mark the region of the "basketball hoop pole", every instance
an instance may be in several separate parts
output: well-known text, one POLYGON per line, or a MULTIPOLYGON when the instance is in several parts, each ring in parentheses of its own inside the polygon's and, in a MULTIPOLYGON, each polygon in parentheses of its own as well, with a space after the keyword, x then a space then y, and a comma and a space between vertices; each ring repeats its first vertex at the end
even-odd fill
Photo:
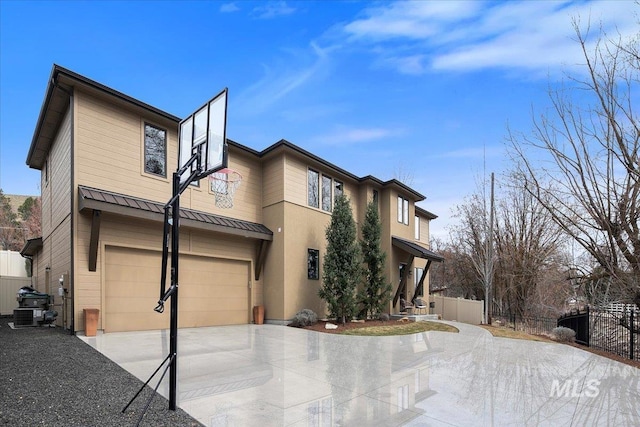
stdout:
POLYGON ((177 354, 178 314, 179 243, 180 197, 193 181, 202 179, 222 169, 227 167, 228 157, 226 138, 227 89, 225 89, 187 118, 181 121, 178 129, 179 145, 179 168, 173 175, 172 188, 172 198, 165 204, 164 209, 162 267, 159 300, 154 310, 159 313, 164 312, 164 303, 171 298, 170 328, 170 347, 169 354, 147 381, 123 409, 123 413, 167 362, 162 374, 138 421, 139 425, 168 369, 170 370, 169 410, 175 410, 177 406, 177 354), (171 235, 171 287, 166 289, 169 244, 169 231, 171 235), (181 181, 181 176, 190 169, 189 177, 181 181))
MULTIPOLYGON (((165 205, 163 248, 161 283, 161 294, 157 306, 153 309, 160 314, 164 311, 164 304, 170 297, 171 301, 170 310, 170 347, 169 354, 138 392, 123 409, 123 413, 158 372, 168 362, 154 391, 158 388, 168 369, 169 369, 169 409, 175 411, 177 407, 177 366, 178 320, 179 236, 180 208, 180 197, 193 181, 200 178, 199 166, 195 169, 185 181, 181 183, 180 177, 196 162, 200 167, 201 155, 200 150, 195 150, 193 156, 186 164, 173 174, 173 184, 172 197, 165 205), (166 270, 168 259, 169 209, 171 213, 171 286, 166 292, 166 270)), ((146 406, 140 416, 137 425, 139 425, 155 394, 155 392, 149 399, 146 406)))

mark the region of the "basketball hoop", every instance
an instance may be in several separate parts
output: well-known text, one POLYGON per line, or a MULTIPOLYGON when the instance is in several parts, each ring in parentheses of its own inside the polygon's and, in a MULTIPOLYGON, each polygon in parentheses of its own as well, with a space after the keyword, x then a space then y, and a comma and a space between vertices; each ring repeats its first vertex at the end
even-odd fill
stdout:
POLYGON ((211 184, 211 190, 215 196, 215 205, 220 208, 228 209, 233 207, 233 199, 235 192, 241 183, 242 177, 240 173, 230 168, 224 168, 208 176, 211 184))

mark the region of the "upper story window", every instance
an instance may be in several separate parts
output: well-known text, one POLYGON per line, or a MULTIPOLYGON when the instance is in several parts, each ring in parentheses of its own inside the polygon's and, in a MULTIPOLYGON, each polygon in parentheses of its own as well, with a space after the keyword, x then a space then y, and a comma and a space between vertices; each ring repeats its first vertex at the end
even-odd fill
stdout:
POLYGON ((407 225, 409 224, 409 201, 401 196, 398 196, 397 211, 397 216, 398 222, 407 225))
POLYGON ((334 181, 334 198, 336 198, 344 193, 344 189, 343 188, 344 186, 342 182, 335 180, 334 181))
POLYGON ((49 180, 49 173, 48 164, 48 160, 45 160, 43 169, 44 173, 44 178, 45 184, 48 184, 49 180))
POLYGON ((328 176, 311 169, 308 169, 308 205, 312 207, 319 208, 321 207, 324 211, 330 212, 332 211, 335 198, 343 194, 343 183, 328 176))
POLYGON ((308 173, 308 205, 317 208, 319 207, 319 173, 309 168, 308 173))
POLYGON ((372 196, 373 202, 376 207, 379 207, 379 195, 378 191, 374 189, 373 192, 372 196))
POLYGON ((323 175, 322 178, 322 209, 331 213, 332 209, 332 180, 330 177, 323 175))
POLYGON ((415 240, 420 240, 420 218, 419 216, 415 216, 414 218, 415 224, 415 230, 414 234, 415 240))
POLYGON ((167 151, 166 140, 166 131, 152 125, 145 123, 144 130, 145 130, 144 149, 144 171, 147 173, 166 177, 166 166, 167 162, 166 155, 167 151))

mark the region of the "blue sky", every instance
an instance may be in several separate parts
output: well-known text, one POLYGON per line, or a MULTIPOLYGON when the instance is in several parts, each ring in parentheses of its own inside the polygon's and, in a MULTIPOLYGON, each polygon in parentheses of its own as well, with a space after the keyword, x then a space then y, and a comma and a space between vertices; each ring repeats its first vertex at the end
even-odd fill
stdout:
POLYGON ((570 20, 578 17, 585 28, 590 19, 593 34, 601 24, 606 33, 628 35, 637 32, 640 7, 632 1, 392 2, 325 1, 225 2, 118 1, 106 2, 36 2, 0 0, 0 186, 6 194, 39 194, 39 172, 26 167, 25 161, 53 62, 182 118, 225 87, 229 88, 227 137, 259 151, 283 138, 357 175, 374 175, 383 180, 411 176, 410 184, 428 198, 419 205, 440 217, 432 223, 432 235, 442 236, 451 219, 451 208, 473 192, 485 172, 499 172, 508 167, 504 148, 507 125, 516 130, 528 132, 533 112, 539 114, 548 107, 547 90, 570 72, 579 73, 582 60, 570 20))

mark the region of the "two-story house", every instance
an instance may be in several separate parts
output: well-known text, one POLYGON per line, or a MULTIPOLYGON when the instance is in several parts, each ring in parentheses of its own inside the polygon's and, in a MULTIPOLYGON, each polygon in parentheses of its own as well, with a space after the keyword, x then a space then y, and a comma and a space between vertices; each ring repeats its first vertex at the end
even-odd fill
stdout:
MULTIPOLYGON (((38 289, 54 295, 61 314, 58 321, 73 331, 83 330, 83 308, 99 308, 99 328, 106 332, 168 328, 170 314, 153 312, 159 296, 163 229, 163 206, 171 196, 171 175, 177 168, 179 118, 64 68, 54 65, 26 161, 29 167, 41 170, 42 214, 42 237, 28 241, 21 253, 33 258, 33 272, 38 289)), ((427 274, 429 263, 443 259, 428 249, 429 223, 436 216, 414 205, 425 197, 397 180, 382 181, 372 176, 359 177, 282 139, 261 152, 229 140, 229 166, 243 176, 231 210, 216 207, 208 179, 191 185, 181 196, 180 271, 180 327, 251 323, 251 307, 263 305, 267 322, 285 323, 304 307, 325 314, 325 303, 317 296, 326 244, 325 234, 336 194, 348 195, 357 224, 363 222, 367 201, 378 203, 382 221, 382 248, 387 254, 386 277, 394 286, 394 297, 388 312, 398 312, 401 293, 408 300, 428 289, 427 274)))

